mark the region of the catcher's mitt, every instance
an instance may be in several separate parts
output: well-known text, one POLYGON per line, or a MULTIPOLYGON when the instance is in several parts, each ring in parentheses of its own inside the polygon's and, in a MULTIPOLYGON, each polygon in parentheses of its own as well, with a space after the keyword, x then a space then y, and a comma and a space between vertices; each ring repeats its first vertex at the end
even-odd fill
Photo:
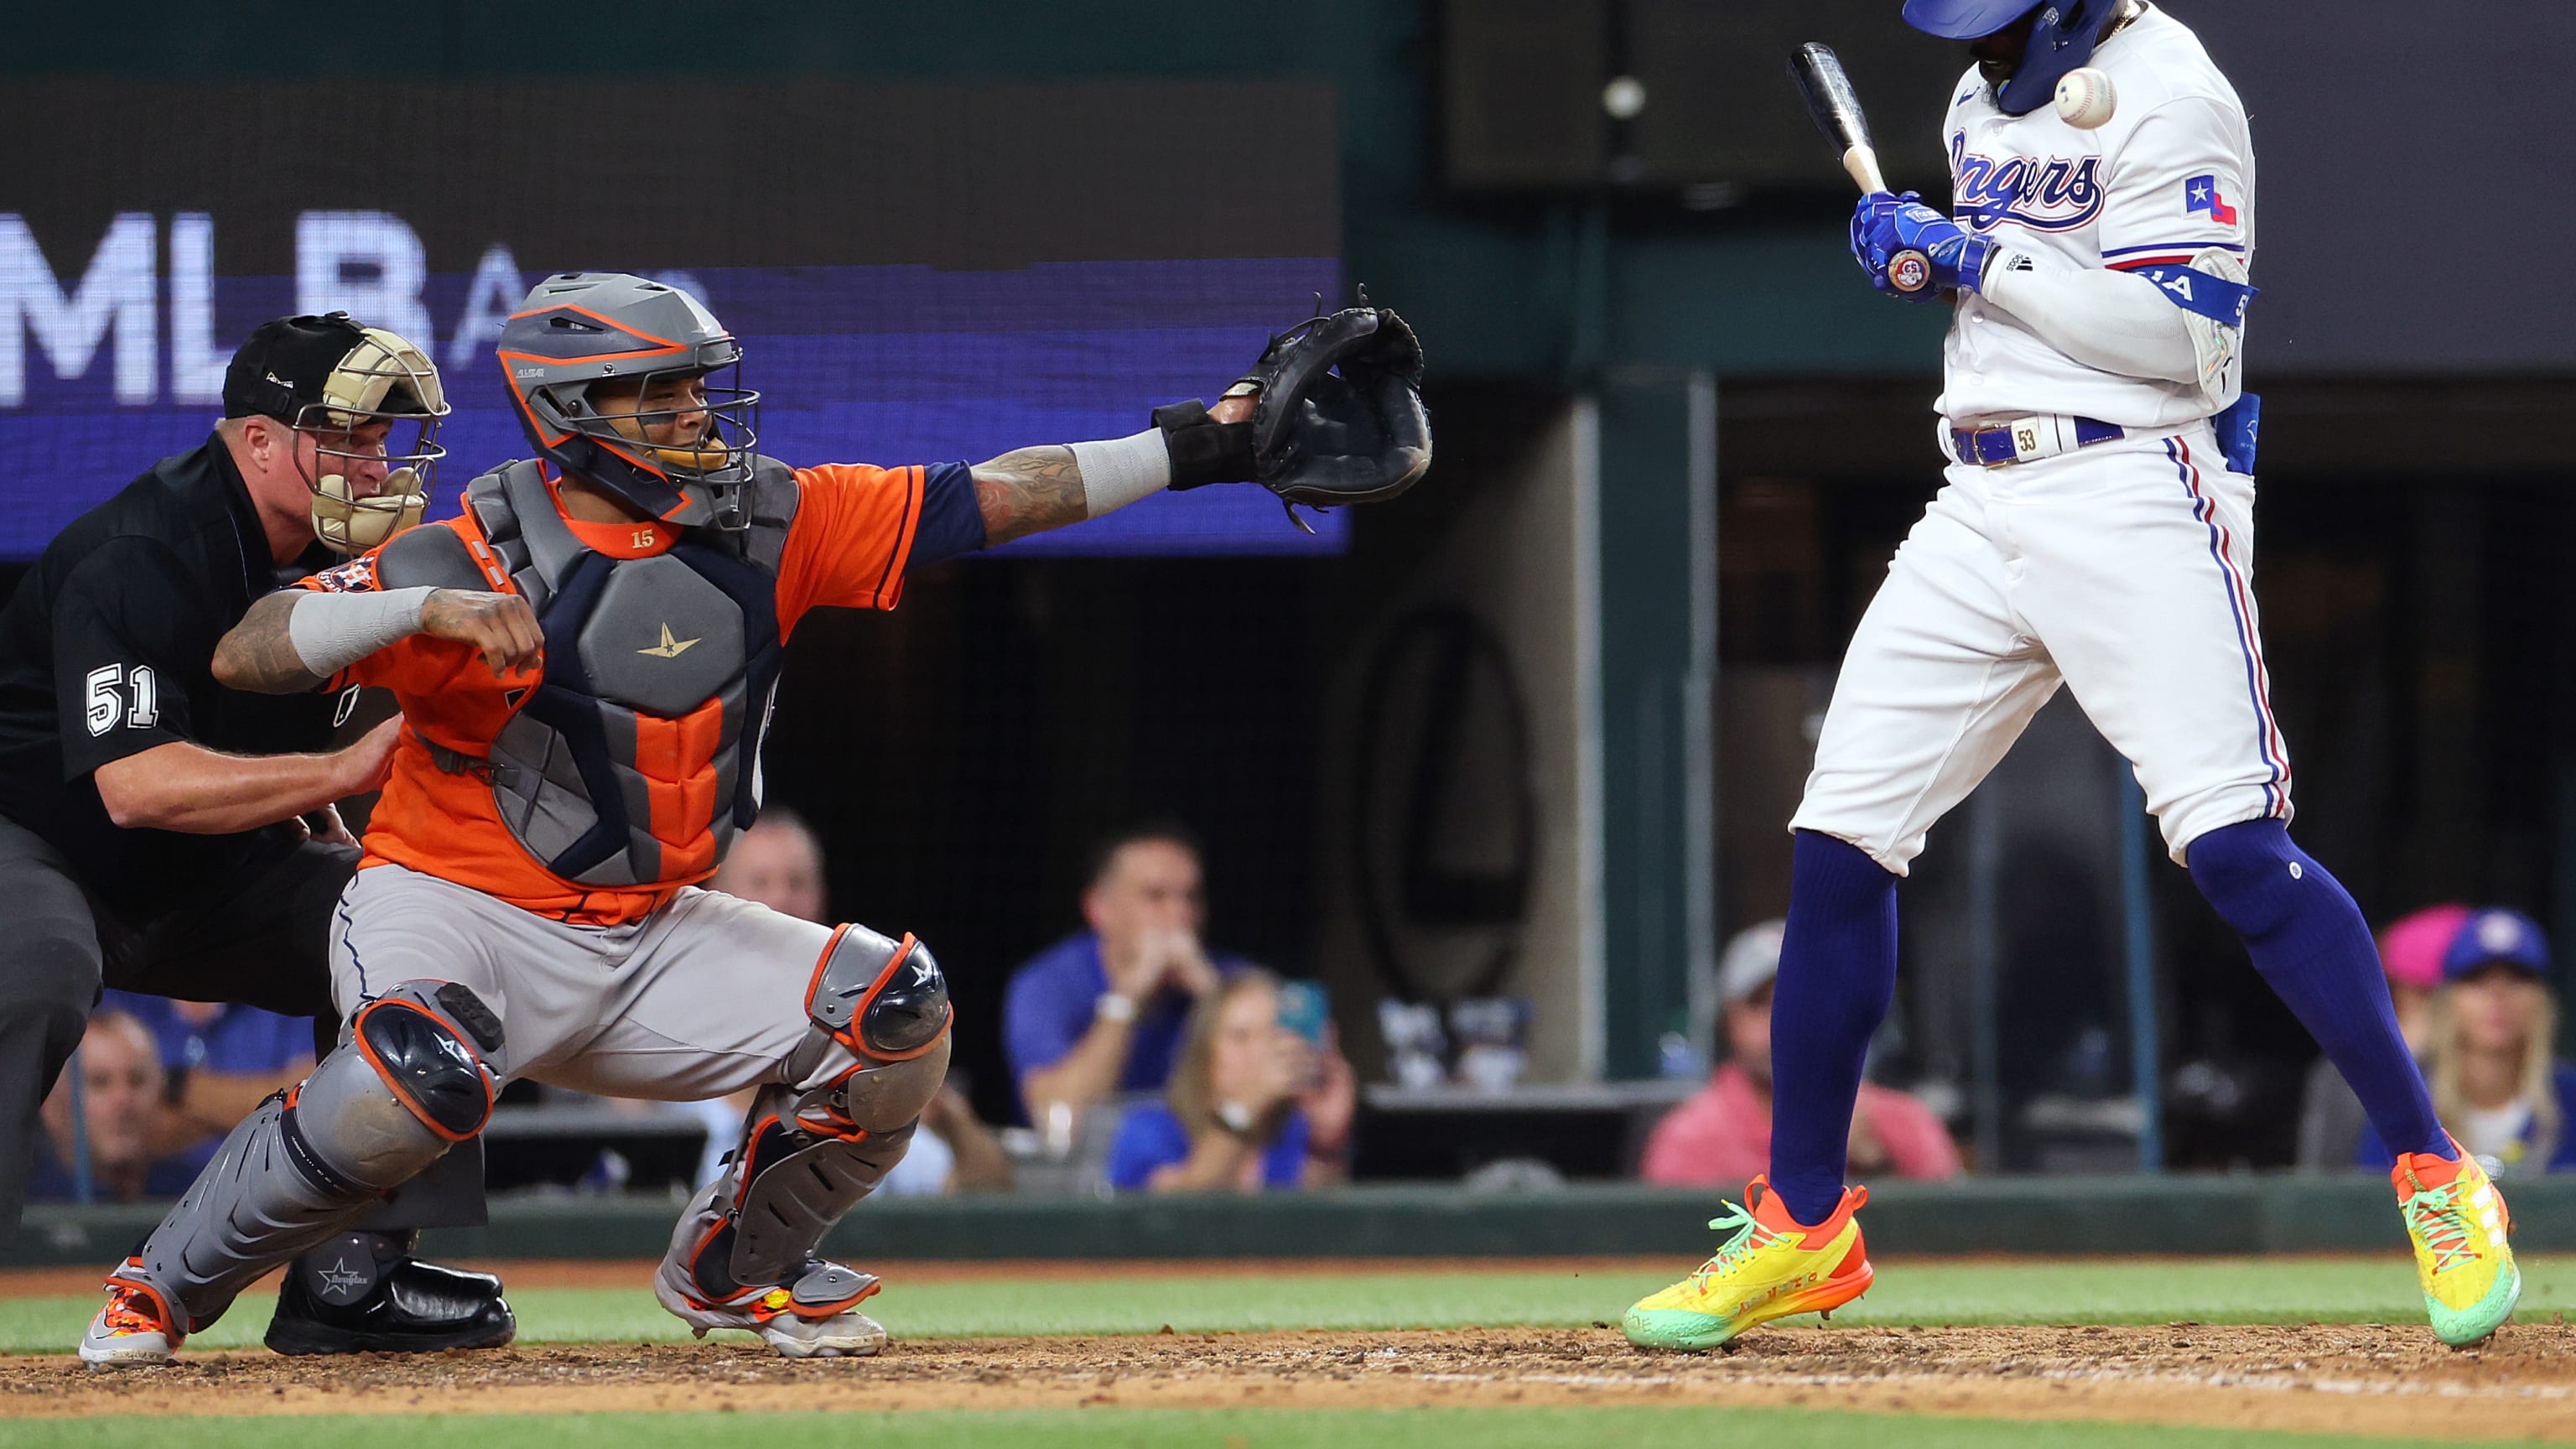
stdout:
POLYGON ((1421 401, 1422 351, 1412 328, 1391 310, 1359 305, 1312 319, 1272 339, 1253 369, 1226 392, 1227 397, 1253 396, 1254 416, 1246 423, 1216 424, 1198 401, 1165 406, 1152 415, 1171 449, 1175 490, 1228 481, 1258 481, 1289 503, 1322 507, 1393 499, 1417 482, 1430 465, 1432 446, 1427 414, 1421 401))

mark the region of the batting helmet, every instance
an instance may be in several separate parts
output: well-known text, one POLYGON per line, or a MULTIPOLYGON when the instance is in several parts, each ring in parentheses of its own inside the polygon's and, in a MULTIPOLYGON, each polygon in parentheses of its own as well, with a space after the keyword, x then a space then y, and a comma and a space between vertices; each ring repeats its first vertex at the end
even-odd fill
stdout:
POLYGON ((2121 0, 1906 0, 1902 18, 1919 30, 1947 39, 1972 40, 1996 33, 2036 10, 2038 15, 2021 59, 1996 94, 1997 107, 2008 115, 2020 116, 2052 101, 2058 82, 2069 72, 2087 64, 2103 34, 2123 7, 2121 0))
POLYGON ((662 283, 624 273, 568 273, 545 278, 506 323, 496 350, 523 428, 539 454, 565 472, 620 498, 650 516, 678 526, 741 524, 737 492, 751 475, 758 393, 736 386, 707 389, 703 401, 647 410, 643 390, 660 381, 699 379, 730 368, 738 382, 741 346, 696 298, 662 283), (596 385, 613 380, 637 388, 633 403, 602 412, 591 396, 596 385), (689 436, 673 437, 668 425, 681 418, 700 419, 689 436))

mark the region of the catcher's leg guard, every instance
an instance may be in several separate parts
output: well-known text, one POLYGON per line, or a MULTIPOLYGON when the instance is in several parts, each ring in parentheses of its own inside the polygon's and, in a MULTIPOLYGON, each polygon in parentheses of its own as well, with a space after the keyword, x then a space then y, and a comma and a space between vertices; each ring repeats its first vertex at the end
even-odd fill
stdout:
POLYGON ((883 1331, 850 1309, 878 1287, 874 1277, 816 1259, 814 1249, 835 1221, 876 1187, 906 1152, 921 1112, 945 1078, 953 1013, 944 980, 928 949, 908 935, 898 942, 857 926, 843 926, 827 946, 806 996, 813 1031, 786 1065, 787 1082, 761 1089, 726 1173, 701 1190, 680 1222, 656 1281, 657 1297, 698 1331, 727 1326, 755 1330, 791 1356, 873 1351, 883 1331), (849 1343, 816 1336, 818 1325, 854 1319, 849 1343))
POLYGON ((368 1205, 484 1126, 491 1110, 494 1083, 481 1057, 502 1046, 500 1022, 460 983, 410 981, 365 1004, 342 1029, 342 1044, 299 1085, 269 1098, 238 1125, 194 1184, 136 1254, 109 1279, 110 1284, 151 1294, 177 1333, 196 1332, 216 1320, 248 1282, 347 1227, 368 1205))

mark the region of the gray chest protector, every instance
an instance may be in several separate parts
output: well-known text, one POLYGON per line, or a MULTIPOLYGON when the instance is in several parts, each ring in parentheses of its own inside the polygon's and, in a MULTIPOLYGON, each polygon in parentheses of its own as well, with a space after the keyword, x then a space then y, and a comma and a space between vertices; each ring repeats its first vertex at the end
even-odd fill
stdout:
MULTIPOLYGON (((692 529, 663 554, 617 559, 585 546, 559 516, 535 461, 511 462, 469 484, 464 500, 495 558, 537 615, 545 643, 542 675, 479 760, 433 746, 440 768, 487 774, 501 818, 522 846, 561 879, 586 886, 625 887, 687 882, 710 873, 760 807, 759 755, 782 657, 775 599, 778 566, 799 499, 798 482, 786 464, 761 456, 743 496, 748 526, 740 530, 692 529)), ((488 588, 482 570, 454 530, 422 528, 387 547, 379 568, 387 587, 426 582, 488 588)))

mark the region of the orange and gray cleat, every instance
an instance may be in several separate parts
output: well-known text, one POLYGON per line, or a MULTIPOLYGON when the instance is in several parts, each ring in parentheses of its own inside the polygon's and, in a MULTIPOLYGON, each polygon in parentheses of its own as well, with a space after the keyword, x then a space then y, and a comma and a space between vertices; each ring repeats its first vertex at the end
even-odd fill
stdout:
POLYGON ((1833 1213, 1813 1227, 1796 1222, 1762 1176, 1747 1184, 1746 1203, 1709 1224, 1714 1229, 1736 1229, 1713 1257, 1685 1279, 1639 1302, 1627 1312, 1623 1326, 1628 1341, 1642 1347, 1698 1351, 1719 1347, 1758 1324, 1804 1312, 1829 1312, 1866 1292, 1874 1276, 1854 1213, 1868 1200, 1866 1188, 1846 1188, 1833 1213))
POLYGON ((107 1301, 90 1326, 77 1350, 81 1361, 94 1368, 157 1366, 167 1365, 186 1334, 173 1326, 172 1316, 157 1292, 138 1284, 111 1278, 106 1285, 107 1301))

